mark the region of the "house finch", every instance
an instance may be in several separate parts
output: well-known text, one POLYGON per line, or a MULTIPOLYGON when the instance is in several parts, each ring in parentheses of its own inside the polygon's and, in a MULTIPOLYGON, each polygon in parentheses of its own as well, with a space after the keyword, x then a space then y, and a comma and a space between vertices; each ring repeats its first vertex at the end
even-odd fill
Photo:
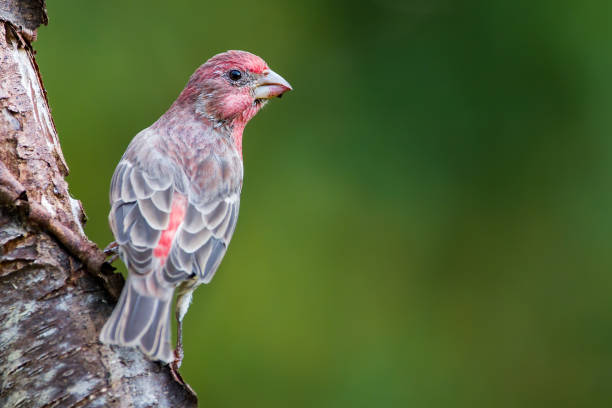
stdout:
POLYGON ((288 82, 269 68, 261 58, 245 51, 230 51, 214 56, 196 70, 176 101, 154 124, 137 134, 131 142, 114 172, 110 193, 111 210, 109 216, 110 225, 116 240, 119 255, 128 268, 129 274, 118 302, 100 334, 102 343, 138 347, 150 358, 168 363, 182 358, 181 323, 190 303, 193 291, 199 284, 210 282, 224 255, 236 225, 243 178, 242 149, 242 134, 246 124, 269 100, 292 89, 288 82), (174 292, 177 287, 176 315, 179 333, 175 360, 172 353, 170 330, 170 307, 174 292))

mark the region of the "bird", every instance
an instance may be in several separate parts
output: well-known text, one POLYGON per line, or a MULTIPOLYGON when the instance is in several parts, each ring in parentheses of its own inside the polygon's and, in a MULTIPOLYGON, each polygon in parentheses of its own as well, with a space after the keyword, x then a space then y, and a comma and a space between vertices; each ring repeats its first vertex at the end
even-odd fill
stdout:
POLYGON ((160 118, 133 138, 115 169, 111 182, 109 223, 115 239, 113 246, 129 272, 116 305, 100 332, 99 339, 105 344, 139 348, 150 360, 170 363, 177 370, 183 358, 182 339, 182 323, 196 287, 210 282, 226 252, 237 223, 243 179, 242 138, 245 126, 271 98, 279 97, 293 88, 286 80, 269 68, 264 59, 245 51, 232 50, 214 55, 195 71, 176 100, 160 118), (173 351, 171 343, 171 304, 176 291, 175 317, 177 321, 177 347, 173 351))

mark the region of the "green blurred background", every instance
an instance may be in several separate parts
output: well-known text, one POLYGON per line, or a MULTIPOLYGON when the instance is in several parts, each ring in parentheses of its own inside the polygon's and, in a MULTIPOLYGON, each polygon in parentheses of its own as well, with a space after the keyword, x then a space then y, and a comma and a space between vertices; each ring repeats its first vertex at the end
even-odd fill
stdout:
POLYGON ((91 1, 48 1, 49 26, 41 28, 35 47, 69 169, 72 195, 82 200, 88 215, 87 234, 102 247, 113 239, 107 224, 109 179, 132 136, 158 118, 178 95, 193 70, 212 55, 228 49, 245 49, 260 55, 295 87, 284 99, 272 101, 247 127, 244 142, 245 178, 240 218, 230 249, 212 284, 199 289, 186 319, 184 376, 199 394, 202 407, 543 407, 610 406, 612 400, 612 250, 609 237, 612 225, 612 60, 609 3, 562 1, 418 0, 324 1, 91 1))

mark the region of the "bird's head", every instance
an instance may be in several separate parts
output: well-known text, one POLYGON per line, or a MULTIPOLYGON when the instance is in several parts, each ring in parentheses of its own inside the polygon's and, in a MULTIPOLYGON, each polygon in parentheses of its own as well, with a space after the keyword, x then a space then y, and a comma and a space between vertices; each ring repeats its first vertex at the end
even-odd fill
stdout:
POLYGON ((243 51, 228 51, 214 56, 196 70, 179 99, 188 99, 195 104, 196 113, 210 120, 243 126, 261 109, 268 99, 281 96, 286 92, 292 89, 288 82, 269 68, 265 61, 256 55, 243 51))

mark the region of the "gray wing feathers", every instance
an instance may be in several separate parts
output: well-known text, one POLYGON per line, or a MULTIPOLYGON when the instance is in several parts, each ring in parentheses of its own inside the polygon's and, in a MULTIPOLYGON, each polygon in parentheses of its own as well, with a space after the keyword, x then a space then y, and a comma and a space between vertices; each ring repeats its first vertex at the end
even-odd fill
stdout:
POLYGON ((137 246, 150 248, 154 248, 159 240, 162 231, 153 227, 143 218, 141 212, 141 217, 137 219, 134 223, 131 228, 130 234, 130 238, 131 244, 137 246))
POLYGON ((150 226, 154 229, 161 231, 165 230, 168 227, 170 211, 170 208, 166 209, 159 206, 156 203, 152 198, 147 198, 138 200, 138 206, 141 214, 150 226))
MULTIPOLYGON (((111 198, 116 198, 111 211, 111 222, 118 243, 122 246, 121 254, 128 267, 141 274, 146 274, 152 271, 157 260, 153 256, 153 250, 159 241, 162 231, 168 227, 173 195, 175 191, 168 171, 160 173, 167 175, 165 180, 161 175, 153 178, 127 161, 121 161, 111 183, 111 198)), ((174 285, 183 280, 190 278, 194 273, 205 283, 210 281, 227 248, 236 224, 239 206, 239 192, 223 198, 218 198, 200 205, 197 199, 188 203, 184 219, 176 235, 171 251, 161 272, 160 280, 170 285, 174 285)))
POLYGON ((182 227, 183 231, 190 233, 196 233, 203 229, 206 225, 204 218, 203 218, 201 210, 191 203, 190 205, 188 205, 182 227))
POLYGON ((155 191, 151 197, 152 202, 155 207, 160 211, 168 214, 171 210, 172 200, 174 189, 170 188, 171 187, 167 187, 163 190, 159 190, 155 191))
POLYGON ((210 254, 206 260, 206 264, 204 266, 203 258, 199 263, 202 279, 206 283, 210 282, 224 255, 227 247, 224 241, 215 238, 212 242, 210 254), (202 270, 202 265, 205 267, 202 270))
POLYGON ((204 215, 206 221, 209 227, 214 228, 218 226, 224 219, 226 219, 228 203, 225 201, 220 201, 218 205, 209 213, 204 215))
POLYGON ((202 245, 210 239, 212 235, 212 231, 204 226, 200 231, 194 233, 184 230, 179 234, 177 244, 179 245, 183 252, 192 253, 199 249, 202 245))
POLYGON ((148 274, 155 270, 158 262, 153 256, 153 250, 158 244, 162 231, 168 227, 174 189, 172 185, 172 177, 168 171, 162 171, 160 176, 150 177, 142 170, 134 166, 129 161, 125 160, 118 165, 111 183, 111 195, 112 205, 110 217, 111 225, 117 241, 121 245, 120 253, 128 268, 139 274, 148 274))
POLYGON ((167 263, 164 268, 164 279, 171 281, 177 281, 182 274, 195 275, 204 283, 209 283, 225 253, 235 227, 238 215, 239 197, 237 193, 213 203, 199 206, 190 201, 188 205, 183 223, 178 232, 167 263))
POLYGON ((130 175, 130 179, 132 188, 137 198, 141 199, 143 198, 147 198, 153 195, 154 190, 150 187, 141 170, 137 168, 133 168, 130 175))
POLYGON ((129 240, 129 234, 132 226, 135 221, 132 211, 136 205, 136 203, 121 203, 118 205, 113 207, 111 210, 110 222, 117 242, 120 245, 126 244, 129 240))

